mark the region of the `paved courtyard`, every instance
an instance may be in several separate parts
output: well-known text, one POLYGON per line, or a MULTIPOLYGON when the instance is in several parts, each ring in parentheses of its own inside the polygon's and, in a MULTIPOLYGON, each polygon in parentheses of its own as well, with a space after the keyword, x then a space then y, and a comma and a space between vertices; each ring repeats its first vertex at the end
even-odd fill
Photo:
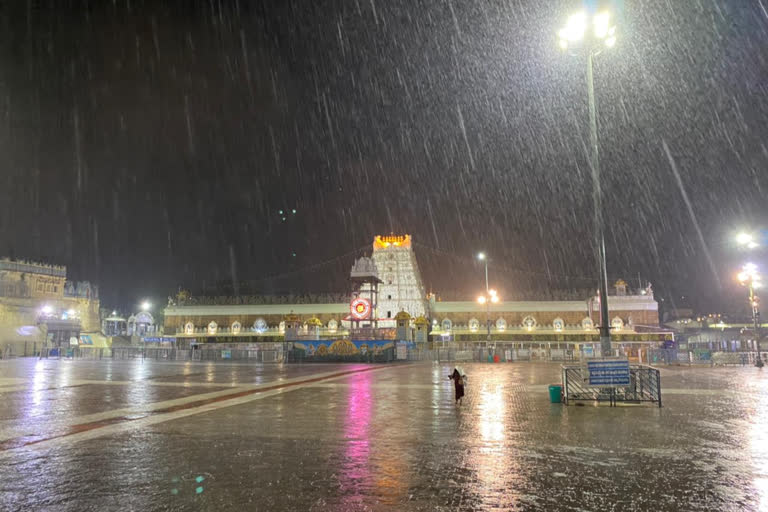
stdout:
POLYGON ((251 365, 15 359, 0 364, 0 511, 209 510, 213 511, 338 510, 601 510, 768 510, 768 371, 751 368, 663 368, 664 409, 649 406, 609 407, 549 405, 546 385, 560 378, 557 364, 466 364, 467 395, 461 408, 453 404, 450 365, 251 365))

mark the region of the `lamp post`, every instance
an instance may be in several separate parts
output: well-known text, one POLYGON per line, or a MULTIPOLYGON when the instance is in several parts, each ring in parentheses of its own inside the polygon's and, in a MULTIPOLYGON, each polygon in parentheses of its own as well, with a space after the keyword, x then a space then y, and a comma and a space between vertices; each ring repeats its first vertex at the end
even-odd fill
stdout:
POLYGON ((477 299, 478 303, 486 305, 486 318, 487 336, 487 340, 486 347, 490 344, 491 338, 491 331, 490 308, 490 304, 493 303, 495 304, 500 302, 500 298, 495 290, 489 289, 485 295, 480 295, 477 299))
POLYGON ((478 298, 478 302, 482 304, 486 304, 486 320, 487 334, 486 345, 487 347, 491 340, 490 327, 490 314, 489 310, 491 297, 489 288, 488 271, 488 260, 487 256, 484 252, 480 252, 477 256, 478 260, 483 261, 485 268, 485 288, 486 290, 485 295, 478 298), (483 301, 481 303, 481 297, 483 301))
POLYGON ((755 366, 760 367, 764 366, 760 353, 760 321, 759 298, 755 293, 755 289, 762 287, 761 278, 756 265, 752 263, 748 263, 743 266, 742 271, 738 274, 737 278, 740 283, 748 288, 748 298, 752 313, 753 327, 755 336, 756 348, 758 356, 756 361, 755 366))
POLYGON ((481 252, 477 255, 478 260, 483 261, 485 266, 485 275, 486 289, 486 293, 487 295, 489 291, 488 270, 488 259, 485 253, 481 252))
POLYGON ((612 353, 608 309, 607 275, 602 208, 602 196, 600 184, 599 151, 595 97, 594 92, 593 65, 594 57, 601 53, 604 49, 613 47, 616 42, 616 30, 610 11, 589 12, 585 10, 572 15, 568 19, 565 26, 558 32, 559 44, 561 48, 575 55, 586 55, 586 70, 590 136, 590 163, 593 181, 593 205, 595 212, 595 244, 597 248, 600 304, 600 329, 601 351, 604 358, 612 353))

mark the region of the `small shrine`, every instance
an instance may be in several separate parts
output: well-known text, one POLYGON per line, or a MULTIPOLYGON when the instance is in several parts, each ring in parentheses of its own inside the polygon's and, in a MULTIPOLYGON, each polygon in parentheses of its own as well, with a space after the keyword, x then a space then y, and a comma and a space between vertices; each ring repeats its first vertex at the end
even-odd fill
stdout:
POLYGON ((428 341, 429 327, 429 321, 423 316, 418 316, 414 321, 415 332, 414 335, 414 341, 417 343, 425 343, 428 341))
POLYGON ((396 327, 396 339, 402 341, 412 341, 412 332, 410 324, 411 318, 410 314, 405 311, 401 311, 395 315, 396 327))

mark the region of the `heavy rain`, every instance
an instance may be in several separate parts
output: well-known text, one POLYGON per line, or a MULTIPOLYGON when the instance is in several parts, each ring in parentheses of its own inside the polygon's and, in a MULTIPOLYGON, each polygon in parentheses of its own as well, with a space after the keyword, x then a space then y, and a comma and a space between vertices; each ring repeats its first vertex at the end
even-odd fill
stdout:
POLYGON ((354 0, 62 1, 24 0, 0 7, 0 446, 0 510, 760 510, 768 508, 766 335, 760 302, 768 255, 768 0, 354 0))

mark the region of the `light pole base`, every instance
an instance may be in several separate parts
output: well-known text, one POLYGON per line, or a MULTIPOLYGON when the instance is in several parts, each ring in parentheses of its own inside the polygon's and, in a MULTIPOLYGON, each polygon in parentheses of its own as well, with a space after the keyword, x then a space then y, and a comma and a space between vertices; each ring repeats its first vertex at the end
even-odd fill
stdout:
POLYGON ((608 358, 613 357, 613 351, 610 337, 601 336, 601 352, 602 358, 608 358))

